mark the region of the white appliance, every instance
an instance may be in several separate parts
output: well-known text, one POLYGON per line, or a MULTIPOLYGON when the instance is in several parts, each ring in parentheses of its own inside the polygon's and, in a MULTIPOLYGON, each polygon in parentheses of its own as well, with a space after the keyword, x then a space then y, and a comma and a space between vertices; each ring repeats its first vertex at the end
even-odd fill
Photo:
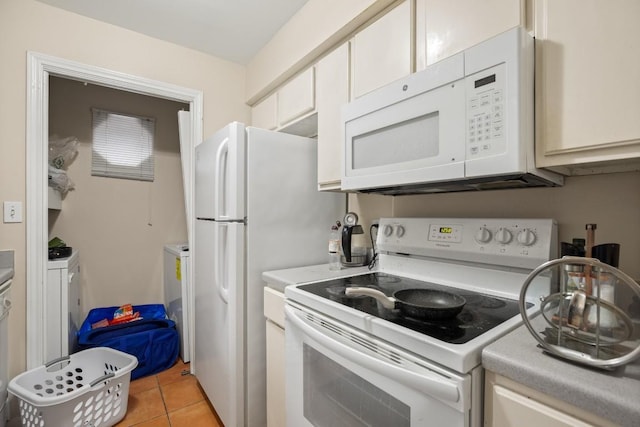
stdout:
MULTIPOLYGON (((287 425, 323 427, 335 426, 480 427, 482 423, 483 389, 482 348, 522 323, 518 303, 520 289, 529 272, 542 263, 557 256, 557 227, 553 220, 539 219, 381 218, 377 236, 378 264, 371 273, 350 275, 345 271, 345 277, 290 285, 285 288, 286 383, 287 425), (399 309, 387 309, 370 296, 349 295, 348 288, 357 286, 377 289, 390 296, 403 289, 437 290, 461 296, 467 301, 462 311, 447 319, 416 319, 405 315, 399 309)), ((540 296, 549 291, 550 277, 540 279, 534 284, 540 296)), ((537 310, 538 301, 532 300, 528 309, 537 310)))
POLYGON ((225 426, 266 426, 265 321, 263 313, 263 271, 324 262, 327 258, 327 242, 331 225, 345 214, 345 195, 317 192, 317 149, 315 140, 253 128, 234 121, 195 148, 195 243, 192 254, 195 265, 195 349, 193 357, 195 375, 225 426))
POLYGON ((0 427, 5 427, 8 415, 8 394, 7 390, 8 382, 8 316, 11 308, 10 291, 12 281, 11 277, 5 280, 0 281, 0 427))
POLYGON ((46 323, 45 330, 46 334, 45 349, 45 362, 77 352, 77 332, 82 323, 80 277, 79 252, 74 249, 70 257, 48 260, 47 283, 45 294, 45 315, 46 323))
POLYGON ((180 338, 180 357, 184 363, 190 362, 191 330, 189 326, 191 288, 189 281, 189 252, 187 244, 171 244, 164 246, 163 261, 164 269, 163 273, 165 306, 168 318, 175 322, 180 338))
POLYGON ((562 185, 563 177, 534 167, 534 39, 520 26, 508 31, 357 99, 343 107, 345 148, 342 181, 342 189, 389 194, 403 194, 562 185))

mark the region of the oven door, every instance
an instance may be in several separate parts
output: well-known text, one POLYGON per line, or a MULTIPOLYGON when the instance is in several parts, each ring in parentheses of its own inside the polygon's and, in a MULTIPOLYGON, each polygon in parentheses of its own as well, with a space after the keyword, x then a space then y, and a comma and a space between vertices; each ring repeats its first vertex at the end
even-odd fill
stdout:
POLYGON ((286 341, 286 391, 287 425, 323 427, 344 426, 414 427, 419 426, 470 426, 471 377, 450 372, 345 325, 340 324, 332 319, 287 301, 285 329, 286 341))

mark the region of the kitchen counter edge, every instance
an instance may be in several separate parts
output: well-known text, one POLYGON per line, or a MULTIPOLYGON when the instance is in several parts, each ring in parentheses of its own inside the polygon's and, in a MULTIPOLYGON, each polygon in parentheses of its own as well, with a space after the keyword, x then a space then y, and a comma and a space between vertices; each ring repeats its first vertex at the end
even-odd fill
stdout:
POLYGON ((366 267, 345 268, 338 270, 330 270, 328 264, 315 265, 293 268, 269 271, 262 273, 262 278, 266 283, 267 286, 282 293, 285 287, 291 285, 327 280, 367 273, 371 271, 366 267))
POLYGON ((528 387, 624 426, 636 425, 640 417, 640 359, 611 371, 606 371, 571 363, 544 353, 525 326, 521 326, 483 349, 482 362, 484 368, 528 387))

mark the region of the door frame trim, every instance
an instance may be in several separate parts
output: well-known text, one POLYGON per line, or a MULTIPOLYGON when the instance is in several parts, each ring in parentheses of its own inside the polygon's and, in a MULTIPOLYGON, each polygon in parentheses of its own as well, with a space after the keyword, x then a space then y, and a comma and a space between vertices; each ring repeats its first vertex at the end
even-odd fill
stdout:
MULTIPOLYGON (((191 138, 187 145, 189 152, 192 154, 197 141, 201 141, 203 132, 203 92, 141 77, 35 52, 27 52, 27 100, 26 123, 26 261, 26 359, 27 369, 35 368, 45 362, 45 292, 47 271, 48 217, 48 175, 47 171, 48 157, 49 75, 56 76, 140 94, 189 104, 191 115, 191 138)), ((187 212, 193 212, 193 191, 194 173, 193 156, 191 155, 185 172, 189 178, 189 184, 187 188, 187 212)), ((193 242, 192 218, 187 218, 188 242, 193 242)), ((193 269, 188 268, 191 277, 193 269)))

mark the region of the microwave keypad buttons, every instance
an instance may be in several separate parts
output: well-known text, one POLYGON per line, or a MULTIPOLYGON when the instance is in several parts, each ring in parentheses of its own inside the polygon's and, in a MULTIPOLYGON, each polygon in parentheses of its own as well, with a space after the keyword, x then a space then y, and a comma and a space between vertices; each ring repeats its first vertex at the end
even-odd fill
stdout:
POLYGON ((469 109, 473 116, 469 120, 468 140, 469 154, 473 157, 477 156, 481 153, 487 155, 491 155, 491 150, 494 145, 490 143, 499 140, 503 138, 503 94, 501 89, 490 89, 484 91, 484 93, 478 97, 471 97, 469 103, 469 109))
POLYGON ((467 77, 467 88, 469 96, 467 106, 468 127, 467 134, 467 152, 470 159, 490 156, 501 152, 505 146, 505 116, 504 72, 503 67, 495 67, 491 70, 488 70, 482 73, 483 77, 476 75, 467 77), (476 83, 486 79, 488 81, 480 85, 476 83), (493 77, 491 80, 485 76, 493 77))

